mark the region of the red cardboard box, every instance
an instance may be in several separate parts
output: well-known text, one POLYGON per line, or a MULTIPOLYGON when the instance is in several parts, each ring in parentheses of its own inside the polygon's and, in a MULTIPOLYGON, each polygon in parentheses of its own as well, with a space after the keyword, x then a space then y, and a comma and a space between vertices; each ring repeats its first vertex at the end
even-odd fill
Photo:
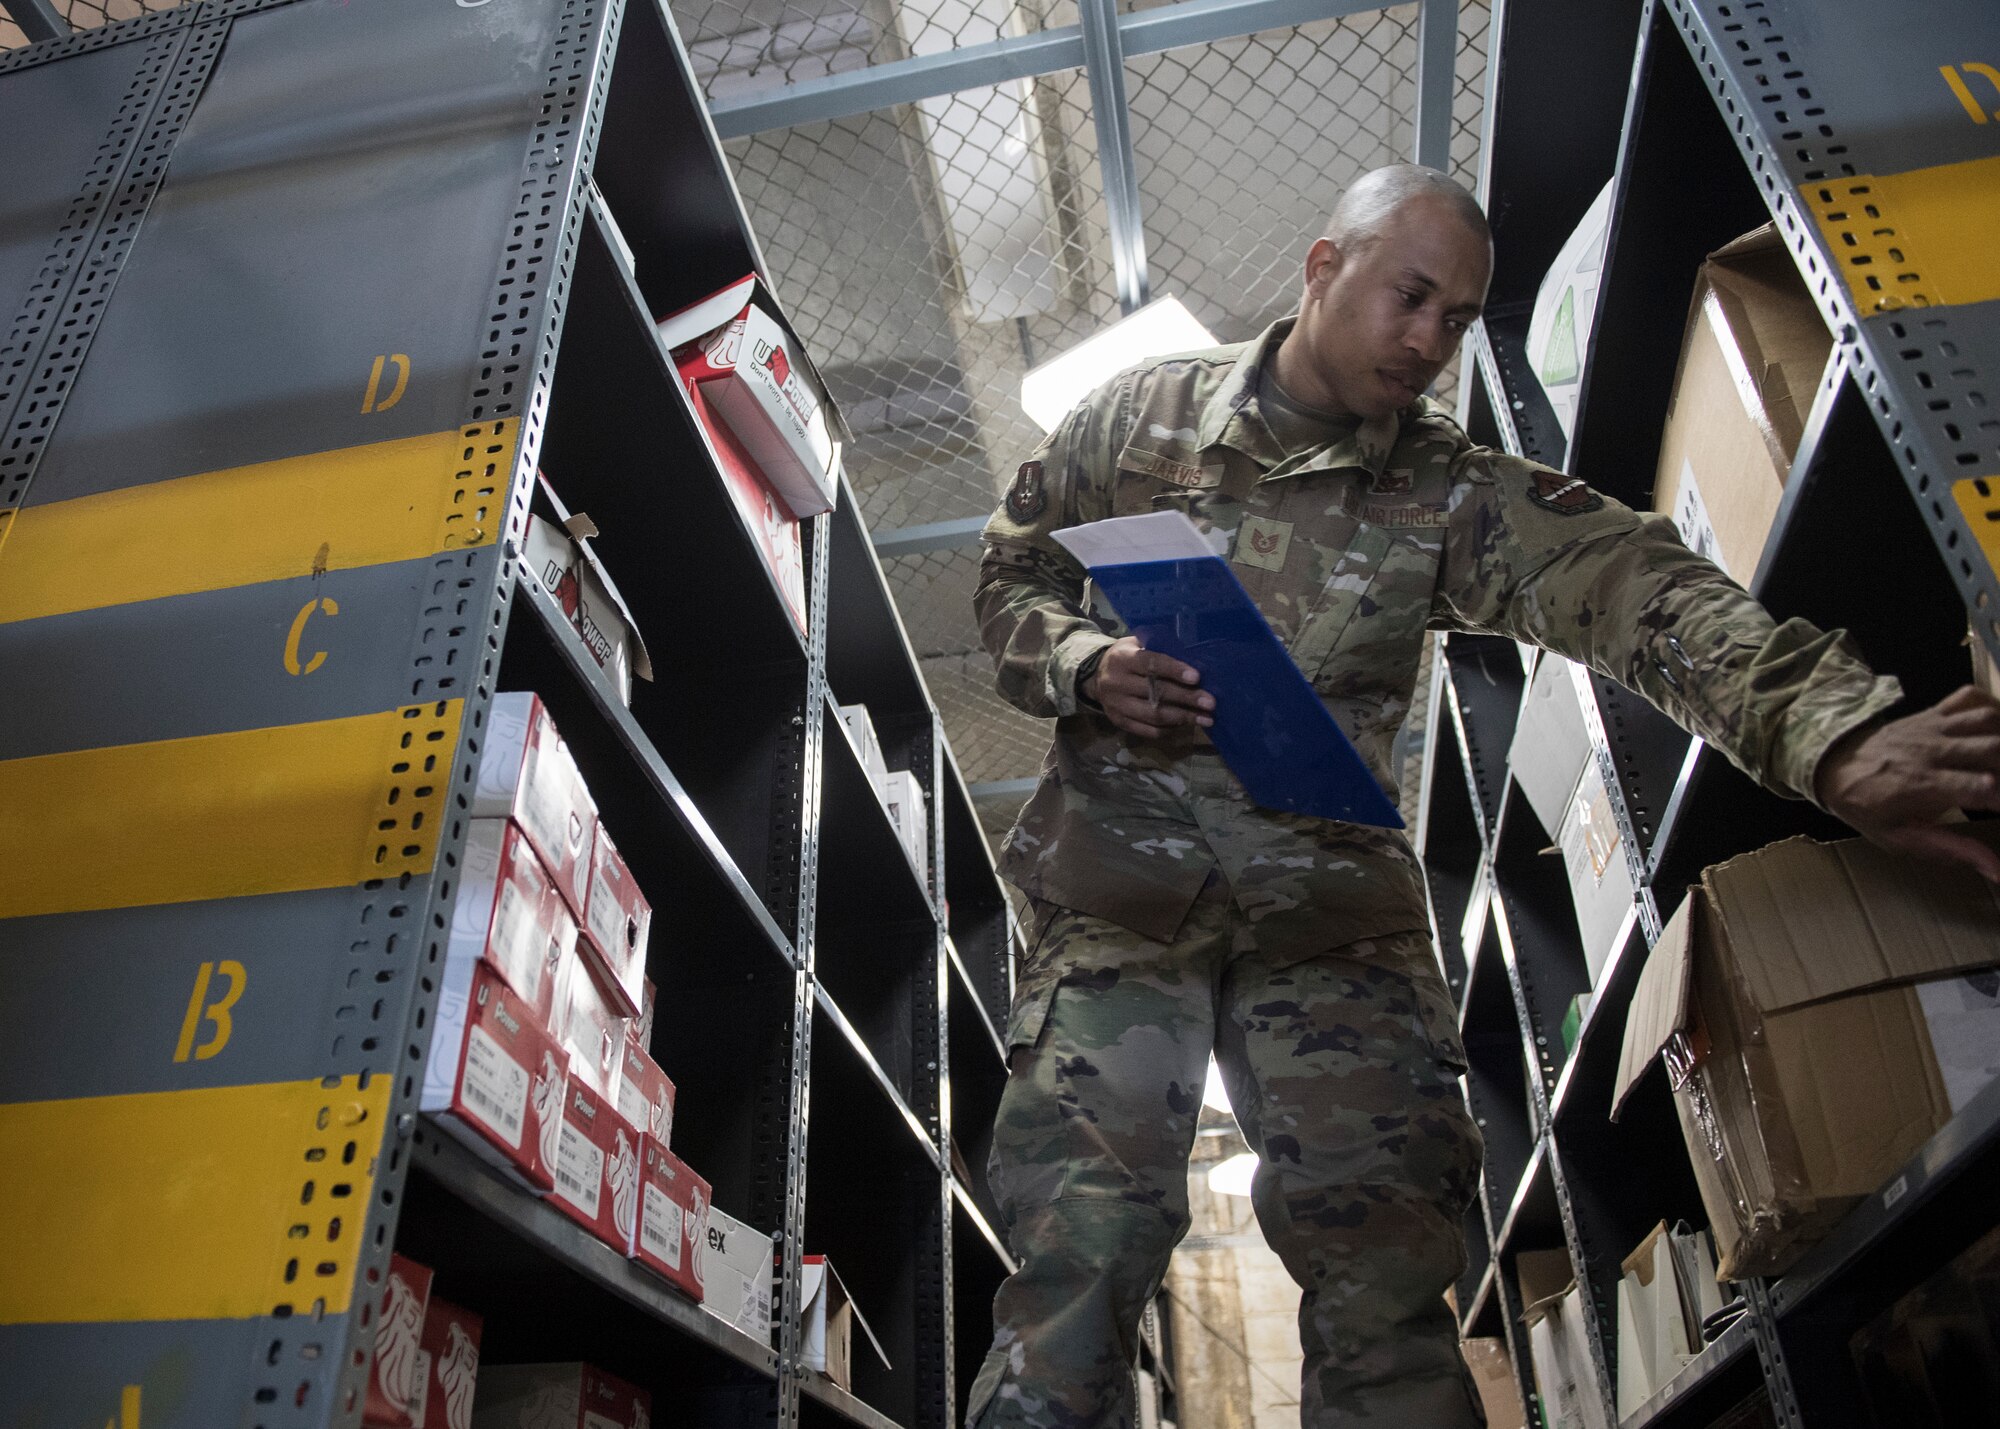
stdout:
POLYGON ((417 1416, 418 1429, 471 1429, 479 1363, 479 1348, 484 1324, 480 1316, 433 1295, 429 1303, 424 1324, 423 1345, 425 1389, 417 1416))
POLYGON ((699 387, 688 388, 690 404, 708 436, 725 485, 764 557, 799 629, 807 630, 802 528, 761 475, 753 458, 705 399, 699 387))
POLYGON ((636 1220, 639 1198, 640 1133, 619 1115, 614 1103, 573 1078, 565 1091, 551 1202, 604 1242, 622 1250, 628 1247, 636 1220))
POLYGON ((803 519, 833 509, 838 494, 837 467, 839 445, 829 420, 834 415, 823 384, 767 292, 752 274, 658 323, 684 382, 714 407, 794 516, 803 519))
POLYGON ((601 822, 594 833, 585 921, 590 953, 596 958, 608 989, 613 993, 623 1014, 640 1014, 644 997, 646 960, 652 914, 652 908, 601 822))
POLYGON ((625 1045, 617 1099, 621 1115, 636 1128, 665 1147, 669 1145, 675 1098, 675 1086, 635 1038, 629 1036, 625 1045))
POLYGON ((585 649, 606 673, 623 703, 629 706, 634 677, 650 681, 653 677, 649 656, 626 603, 589 542, 599 529, 586 513, 570 513, 543 472, 538 472, 538 498, 528 520, 522 543, 522 565, 555 600, 585 649))
POLYGON ((540 1195, 550 1190, 566 1075, 566 1056, 523 1000, 514 994, 489 963, 448 958, 419 1106, 484 1159, 509 1172, 540 1195))
POLYGON ((651 1419, 651 1394, 589 1365, 573 1362, 560 1364, 489 1365, 482 1371, 474 1419, 475 1429, 646 1429, 651 1419))
POLYGON ((362 1420, 369 1429, 411 1429, 418 1421, 424 1385, 424 1366, 420 1355, 433 1270, 398 1254, 393 1254, 381 1298, 362 1420))
POLYGON ((494 696, 489 714, 471 811, 473 818, 509 818, 520 826, 575 917, 583 918, 587 905, 590 853, 597 812, 581 775, 540 698, 529 692, 509 692, 494 696))
POLYGON ((563 961, 576 944, 577 926, 554 883, 518 825, 499 819, 471 819, 462 862, 462 877, 451 928, 447 959, 486 960, 547 1027, 552 1019, 563 961))
POLYGON ((558 1025, 552 1030, 569 1055, 571 1079, 581 1079, 600 1095, 616 1104, 625 1046, 632 1020, 621 1012, 612 993, 579 947, 566 959, 559 985, 558 1025))
POLYGON ((626 1252, 698 1302, 703 1298, 705 1278, 703 1260, 711 1187, 660 1143, 647 1137, 643 1147, 642 1200, 638 1224, 626 1252))

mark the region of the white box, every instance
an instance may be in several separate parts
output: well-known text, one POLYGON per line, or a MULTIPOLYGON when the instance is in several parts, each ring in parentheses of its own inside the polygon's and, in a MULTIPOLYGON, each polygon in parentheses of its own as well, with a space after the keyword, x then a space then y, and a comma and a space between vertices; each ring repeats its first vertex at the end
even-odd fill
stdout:
POLYGON ((1513 776, 1552 841, 1559 836, 1568 806, 1592 750, 1570 661, 1547 652, 1539 659, 1521 710, 1508 757, 1513 776))
POLYGON ((559 983, 557 1021, 552 1031, 569 1055, 569 1073, 617 1106, 625 1049, 632 1019, 621 1012, 616 999, 590 961, 577 949, 568 957, 559 983))
POLYGON ((862 704, 840 705, 839 711, 849 739, 854 748, 878 800, 886 799, 887 768, 872 721, 866 706, 862 704))
POLYGON ((1566 436, 1572 436, 1583 373, 1587 359, 1610 220, 1613 184, 1608 181, 1593 201, 1545 275, 1536 297, 1526 341, 1527 355, 1566 436))
POLYGON ((687 385, 698 386, 796 517, 803 519, 833 509, 837 497, 839 444, 829 422, 831 409, 823 384, 797 340, 778 317, 773 301, 753 274, 686 309, 660 320, 658 329, 687 385))
POLYGON ((1613 950, 1619 929, 1634 905, 1636 896, 1626 855, 1599 764, 1594 757, 1588 760, 1564 818, 1559 839, 1568 875, 1583 951, 1591 983, 1594 988, 1613 950))
POLYGON ((1706 1231, 1691 1231, 1683 1225, 1671 1231, 1663 1221, 1622 1263, 1623 1275, 1617 1290, 1618 1372, 1617 1397, 1619 1418, 1628 1417, 1698 1355, 1703 1347, 1702 1322, 1723 1307, 1713 1252, 1706 1231))
POLYGON ((560 890, 573 915, 582 918, 587 910, 589 863, 597 811, 576 765, 540 698, 528 691, 496 694, 489 710, 470 816, 477 818, 511 818, 521 827, 560 890))
POLYGON ((775 1276, 775 1248, 771 1235, 746 1225, 711 1205, 706 1235, 706 1278, 704 1308, 761 1344, 769 1344, 773 1321, 773 1288, 775 1276))
POLYGON ((852 1327, 858 1323, 886 1369, 894 1367, 827 1258, 821 1255, 802 1256, 801 1312, 803 1325, 802 1360, 806 1368, 822 1373, 842 1388, 852 1390, 851 1361, 852 1327))
POLYGON ((885 804, 893 825, 920 880, 928 886, 930 853, 925 794, 914 774, 900 769, 887 773, 885 804))

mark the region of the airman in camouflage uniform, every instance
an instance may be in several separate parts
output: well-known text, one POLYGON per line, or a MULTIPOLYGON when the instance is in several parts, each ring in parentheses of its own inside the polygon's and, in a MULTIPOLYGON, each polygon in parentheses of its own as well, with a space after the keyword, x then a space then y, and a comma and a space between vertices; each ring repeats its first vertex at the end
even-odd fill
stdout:
MULTIPOLYGON (((990 1176, 1020 1268, 996 1297, 997 1338, 971 1393, 975 1426, 1128 1426, 1138 1321, 1188 1223, 1186 1174, 1211 1046, 1247 1141, 1260 1158, 1252 1199, 1264 1232, 1302 1288, 1303 1424, 1458 1429, 1481 1421, 1441 1294, 1464 1265, 1460 1226, 1476 1182, 1481 1142, 1457 1087, 1465 1060, 1431 943, 1422 870, 1403 833, 1258 809, 1189 718, 1148 739, 1119 728, 1080 688, 1125 629, 1051 533, 1099 518, 1180 509, 1220 540, 1237 575, 1386 789, 1396 788, 1390 747, 1409 708, 1426 630, 1495 632, 1571 657, 1641 693, 1780 795, 1810 795, 1821 755, 1900 698, 1833 634, 1771 616, 1655 516, 1637 513, 1558 472, 1476 446, 1402 368, 1382 380, 1398 397, 1334 427, 1320 445, 1289 450, 1272 431, 1267 372, 1297 319, 1282 320, 1250 343, 1150 362, 1115 379, 1068 415, 1021 468, 989 526, 976 606, 1006 699, 1057 724, 1040 782, 1005 845, 1002 871, 1033 899, 1035 930, 1010 1017, 1011 1073, 998 1116, 990 1176)), ((1431 373, 1458 342, 1451 331, 1425 351, 1431 373)))

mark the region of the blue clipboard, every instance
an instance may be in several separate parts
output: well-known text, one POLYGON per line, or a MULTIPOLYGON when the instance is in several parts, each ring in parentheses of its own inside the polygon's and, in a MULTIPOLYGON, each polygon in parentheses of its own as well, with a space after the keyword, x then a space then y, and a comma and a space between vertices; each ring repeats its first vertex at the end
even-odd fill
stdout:
POLYGON ((1210 736, 1218 752, 1259 807, 1386 828, 1406 827, 1396 808, 1225 561, 1213 556, 1097 565, 1089 573, 1129 629, 1147 649, 1168 654, 1195 668, 1217 704, 1210 736))

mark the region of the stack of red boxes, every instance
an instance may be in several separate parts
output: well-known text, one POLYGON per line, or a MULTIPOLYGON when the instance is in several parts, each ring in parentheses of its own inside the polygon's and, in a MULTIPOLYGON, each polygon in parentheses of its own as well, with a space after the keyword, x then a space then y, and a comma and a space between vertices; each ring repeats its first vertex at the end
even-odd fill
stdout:
POLYGON ((703 1287, 699 1253, 706 1228, 709 1186, 669 1151, 675 1090, 650 1053, 653 987, 645 977, 652 908, 599 818, 586 784, 539 698, 520 693, 496 695, 487 723, 421 1104, 446 1130, 609 1245, 650 1268, 698 1301, 703 1287))
POLYGON ((363 1417, 364 1429, 471 1429, 483 1323, 481 1317, 432 1294, 433 1271, 400 1255, 394 1255, 380 1304, 363 1417))

